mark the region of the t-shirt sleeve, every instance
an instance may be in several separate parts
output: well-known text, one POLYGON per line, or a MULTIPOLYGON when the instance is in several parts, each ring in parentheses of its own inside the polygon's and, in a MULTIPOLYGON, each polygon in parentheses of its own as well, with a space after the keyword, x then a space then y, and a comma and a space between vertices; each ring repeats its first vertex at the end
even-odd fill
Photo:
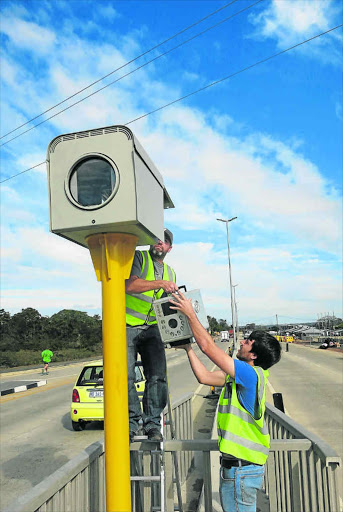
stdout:
POLYGON ((243 361, 238 360, 234 360, 235 368, 235 379, 238 399, 242 406, 255 418, 257 418, 258 410, 256 396, 258 379, 255 370, 247 363, 243 361))
POLYGON ((135 254, 131 270, 130 277, 133 276, 141 277, 141 272, 143 261, 142 253, 139 251, 135 251, 135 254))

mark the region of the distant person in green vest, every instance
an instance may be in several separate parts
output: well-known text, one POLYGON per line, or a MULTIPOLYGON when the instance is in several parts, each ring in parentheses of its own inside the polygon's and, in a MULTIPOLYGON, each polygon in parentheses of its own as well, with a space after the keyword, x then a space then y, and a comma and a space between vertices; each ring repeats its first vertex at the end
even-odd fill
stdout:
POLYGON ((218 440, 221 457, 220 480, 220 495, 223 512, 256 512, 257 490, 262 487, 265 463, 269 454, 270 438, 264 417, 266 388, 269 368, 281 359, 281 345, 275 338, 265 331, 254 331, 244 340, 240 341, 240 347, 234 359, 217 346, 198 320, 191 303, 180 291, 171 301, 171 308, 178 310, 187 316, 196 341, 200 348, 220 369, 212 372, 207 370, 195 353, 190 344, 181 346, 186 350, 194 374, 200 383, 215 386, 224 386, 221 393, 217 418, 218 440))
POLYGON ((45 349, 41 354, 43 360, 44 368, 43 370, 42 368, 42 374, 48 374, 48 369, 49 363, 50 363, 53 356, 53 352, 51 350, 47 349, 45 349))
POLYGON ((161 432, 160 416, 166 405, 168 393, 167 385, 165 349, 158 328, 152 304, 155 299, 160 299, 163 293, 171 293, 177 291, 176 278, 174 270, 163 262, 166 256, 171 250, 173 242, 173 235, 170 230, 164 229, 164 239, 160 240, 147 251, 136 251, 129 279, 125 282, 126 298, 127 352, 128 372, 129 422, 129 430, 130 442, 132 442, 140 427, 140 420, 143 421, 144 434, 148 436, 149 440, 160 442, 163 438, 161 432), (140 354, 146 381, 143 399, 143 415, 139 399, 135 386, 135 366, 138 354, 140 354))

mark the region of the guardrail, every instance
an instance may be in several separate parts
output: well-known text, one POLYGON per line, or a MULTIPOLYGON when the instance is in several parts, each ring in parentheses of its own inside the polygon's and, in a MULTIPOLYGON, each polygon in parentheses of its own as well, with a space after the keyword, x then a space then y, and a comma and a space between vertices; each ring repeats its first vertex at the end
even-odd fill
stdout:
POLYGON ((265 480, 266 493, 269 497, 271 511, 286 512, 339 512, 340 508, 338 488, 338 475, 341 471, 341 459, 329 445, 274 407, 268 404, 266 418, 273 446, 276 440, 281 440, 290 448, 289 453, 273 449, 267 461, 265 480), (295 451, 292 448, 294 441, 306 441, 308 446, 295 451))
MULTIPOLYGON (((330 446, 269 404, 267 404, 266 416, 272 438, 270 454, 267 462, 264 489, 269 501, 269 512, 339 512, 338 475, 340 459, 330 446)), ((3 512, 101 512, 105 511, 104 443, 95 443, 65 465, 10 506, 3 512)), ((175 451, 179 456, 180 472, 185 479, 193 461, 192 452, 202 452, 202 466, 204 485, 204 512, 212 512, 212 491, 210 453, 219 449, 216 440, 207 440, 180 439, 164 441, 165 471, 167 477, 165 502, 167 512, 174 511, 175 494, 173 472, 172 455, 175 451), (185 456, 186 451, 190 456, 185 456)), ((156 491, 157 479, 153 481, 141 481, 139 490, 133 488, 133 512, 157 510, 159 492, 156 491)), ((133 454, 141 452, 146 459, 143 467, 155 468, 157 478, 160 465, 155 462, 157 451, 151 451, 151 444, 146 442, 132 444, 130 448, 133 454)), ((183 419, 191 414, 190 404, 185 404, 189 399, 173 408, 177 432, 189 432, 189 423, 183 419)))
MULTIPOLYGON (((24 495, 9 505, 3 512, 105 512, 105 475, 104 442, 95 442, 24 495)), ((136 512, 147 512, 153 504, 160 504, 160 484, 158 480, 160 475, 160 450, 151 450, 151 442, 137 442, 130 445, 131 455, 131 476, 143 476, 148 473, 157 479, 150 481, 133 481, 131 485, 132 509, 136 512), (147 506, 149 500, 149 508, 141 508, 147 506)), ((193 435, 193 422, 192 405, 193 393, 188 393, 172 404, 172 414, 177 438, 192 439, 193 435)), ((193 452, 187 451, 178 453, 181 483, 185 481, 187 473, 193 462, 193 452)), ((173 466, 170 451, 166 458, 166 487, 168 491, 168 501, 174 490, 173 466)), ((164 420, 166 424, 165 433, 166 440, 171 437, 168 411, 166 410, 164 416, 164 420)))

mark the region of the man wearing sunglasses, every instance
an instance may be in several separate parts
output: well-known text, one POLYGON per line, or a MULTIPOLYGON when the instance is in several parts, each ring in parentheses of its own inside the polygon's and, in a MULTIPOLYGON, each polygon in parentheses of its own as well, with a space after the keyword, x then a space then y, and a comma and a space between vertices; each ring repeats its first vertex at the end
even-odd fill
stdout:
POLYGON ((174 270, 163 262, 166 256, 171 250, 173 242, 173 235, 170 230, 164 229, 164 241, 160 240, 147 251, 136 251, 129 279, 125 282, 126 302, 127 348, 128 371, 129 417, 129 428, 130 442, 132 442, 140 427, 139 422, 143 421, 144 432, 150 440, 158 442, 162 441, 160 421, 160 416, 166 405, 168 391, 167 387, 165 349, 159 333, 155 315, 152 305, 153 301, 160 298, 165 293, 171 293, 177 291, 176 278, 174 270), (143 399, 143 415, 142 413, 139 398, 135 386, 135 365, 138 353, 140 354, 146 381, 143 399))
POLYGON ((208 371, 195 354, 190 344, 181 346, 186 350, 194 374, 200 383, 215 386, 223 386, 220 398, 217 418, 218 442, 221 455, 220 482, 220 495, 223 512, 256 512, 256 504, 257 490, 262 487, 265 463, 268 456, 270 441, 268 430, 264 420, 266 387, 267 379, 269 374, 268 369, 279 361, 281 356, 281 345, 275 338, 265 331, 253 331, 247 339, 240 341, 240 347, 234 359, 217 346, 198 320, 191 303, 182 293, 178 292, 169 300, 172 304, 171 308, 184 313, 188 318, 195 340, 201 349, 220 369, 212 372, 208 371))

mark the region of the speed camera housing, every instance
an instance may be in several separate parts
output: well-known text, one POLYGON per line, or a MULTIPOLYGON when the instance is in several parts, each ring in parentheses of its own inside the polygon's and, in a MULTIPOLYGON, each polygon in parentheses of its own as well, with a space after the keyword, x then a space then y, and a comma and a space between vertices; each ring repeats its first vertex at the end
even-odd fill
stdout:
POLYGON ((137 245, 149 245, 155 243, 156 239, 164 239, 164 209, 174 207, 165 186, 161 175, 131 130, 124 126, 117 125, 98 129, 61 135, 53 139, 48 146, 47 156, 50 214, 50 230, 55 233, 83 246, 87 246, 85 239, 90 235, 102 233, 126 233, 136 235, 138 239, 137 245))

